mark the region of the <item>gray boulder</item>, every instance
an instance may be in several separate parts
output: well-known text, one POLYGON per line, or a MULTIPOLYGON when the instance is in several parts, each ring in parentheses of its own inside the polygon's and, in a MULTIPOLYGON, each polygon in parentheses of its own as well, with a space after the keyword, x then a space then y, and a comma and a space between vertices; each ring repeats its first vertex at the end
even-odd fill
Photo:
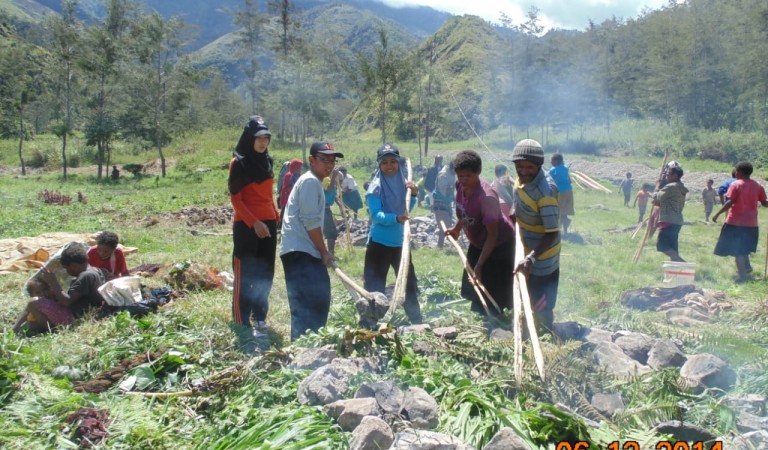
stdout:
POLYGON ((596 345, 603 343, 613 343, 613 333, 609 331, 595 328, 587 328, 582 336, 582 340, 596 345))
POLYGON ((597 393, 593 395, 590 403, 596 410, 608 418, 612 417, 616 414, 625 410, 625 405, 620 394, 616 393, 611 394, 601 393, 597 393))
POLYGON ((628 356, 642 364, 646 364, 648 359, 648 354, 654 343, 654 338, 642 333, 631 333, 617 337, 613 342, 620 347, 628 356))
POLYGON ((504 427, 497 432, 492 438, 481 450, 529 450, 532 448, 524 441, 510 428, 504 427))
POLYGON ((737 416, 736 425, 737 429, 742 433, 747 432, 763 430, 768 430, 768 417, 762 417, 746 412, 742 412, 737 416))
POLYGON ((439 424, 438 405, 434 398, 429 395, 425 390, 417 387, 413 387, 406 392, 402 412, 403 416, 409 420, 414 428, 425 429, 434 429, 439 424))
POLYGON ((496 328, 491 331, 489 336, 490 340, 499 341, 507 341, 514 342, 514 332, 501 328, 496 328))
POLYGON ((349 381, 353 375, 364 372, 375 373, 377 369, 370 360, 357 358, 353 359, 341 359, 337 358, 327 365, 317 369, 301 382, 298 391, 298 402, 303 405, 325 405, 345 398, 349 387, 349 381))
POLYGON ((374 398, 357 398, 348 400, 340 400, 325 406, 324 411, 328 416, 334 418, 343 431, 353 431, 360 424, 364 417, 369 416, 377 416, 379 412, 378 406, 374 398))
POLYGON ((300 370, 314 370, 331 363, 333 359, 337 358, 338 354, 335 350, 322 348, 310 348, 304 350, 296 356, 296 358, 287 366, 291 369, 300 370))
POLYGON ((679 441, 696 442, 700 441, 704 442, 716 439, 716 436, 707 430, 698 426, 675 420, 659 423, 653 429, 654 432, 662 434, 667 434, 679 441))
POLYGON ((687 357, 672 340, 665 338, 664 339, 660 339, 655 342, 648 353, 648 357, 647 364, 655 370, 671 367, 681 367, 685 362, 687 357))
POLYGON ((442 338, 447 340, 451 340, 455 339, 458 335, 458 331, 456 327, 450 326, 452 327, 439 327, 434 329, 433 332, 436 337, 442 338))
POLYGON ((423 430, 407 429, 397 433, 393 444, 389 450, 473 450, 475 449, 455 437, 444 434, 431 431, 423 430))
POLYGON ((378 405, 384 413, 391 414, 399 414, 402 410, 405 399, 405 393, 391 380, 376 382, 368 382, 364 383, 359 387, 355 397, 358 398, 374 398, 378 405))
POLYGON ((724 390, 728 390, 735 384, 736 378, 736 373, 726 362, 715 356, 710 354, 690 355, 680 370, 680 374, 688 386, 696 390, 699 390, 705 387, 712 388, 718 388, 724 390))
POLYGON ((381 450, 390 448, 394 441, 394 434, 391 429, 385 421, 378 417, 372 416, 366 416, 354 430, 350 440, 350 450, 381 450))
POLYGON ((598 366, 609 374, 617 377, 645 375, 651 372, 651 368, 642 364, 626 355, 622 349, 617 345, 611 342, 604 342, 596 345, 593 354, 597 360, 598 366))

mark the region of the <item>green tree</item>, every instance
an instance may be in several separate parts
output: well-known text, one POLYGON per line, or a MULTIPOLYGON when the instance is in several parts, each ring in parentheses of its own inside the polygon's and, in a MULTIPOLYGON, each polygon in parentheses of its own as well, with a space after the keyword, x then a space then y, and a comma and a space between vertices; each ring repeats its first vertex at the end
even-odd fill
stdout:
POLYGON ((63 179, 67 181, 67 138, 73 134, 77 111, 76 96, 79 82, 76 67, 76 58, 80 50, 82 27, 75 14, 77 5, 76 0, 64 0, 62 7, 62 15, 50 18, 50 27, 52 31, 54 57, 57 64, 50 68, 55 71, 55 82, 56 122, 53 127, 54 134, 62 140, 61 150, 63 179))
POLYGON ((390 48, 388 35, 384 28, 379 28, 379 45, 374 51, 373 58, 369 58, 361 53, 357 54, 358 69, 359 73, 353 74, 367 104, 376 111, 377 124, 381 129, 383 143, 387 142, 389 103, 393 94, 399 86, 403 78, 409 72, 408 59, 400 55, 400 52, 390 48))
POLYGON ((141 18, 134 28, 134 35, 132 41, 137 60, 130 68, 126 82, 129 92, 130 107, 126 112, 125 120, 128 133, 138 136, 152 143, 158 153, 161 163, 162 176, 166 177, 166 161, 162 148, 171 142, 173 133, 198 126, 198 123, 184 123, 182 111, 190 105, 191 97, 190 90, 196 87, 196 74, 183 59, 183 47, 186 42, 186 26, 183 20, 177 17, 173 17, 167 20, 155 12, 141 18))
POLYGON ((106 174, 111 161, 111 144, 119 129, 117 117, 121 102, 119 86, 122 76, 121 66, 127 58, 128 40, 131 24, 137 20, 138 5, 130 0, 108 0, 106 4, 106 15, 102 22, 90 26, 86 31, 83 38, 83 52, 79 61, 90 87, 86 92, 85 133, 87 145, 95 145, 97 149, 97 178, 101 179, 102 173, 106 174))
POLYGON ((237 52, 244 66, 243 71, 246 76, 246 87, 249 94, 251 107, 251 114, 257 114, 261 83, 259 58, 266 51, 262 37, 262 30, 266 17, 258 13, 256 0, 244 0, 244 5, 243 9, 235 13, 233 22, 239 29, 236 33, 237 52))

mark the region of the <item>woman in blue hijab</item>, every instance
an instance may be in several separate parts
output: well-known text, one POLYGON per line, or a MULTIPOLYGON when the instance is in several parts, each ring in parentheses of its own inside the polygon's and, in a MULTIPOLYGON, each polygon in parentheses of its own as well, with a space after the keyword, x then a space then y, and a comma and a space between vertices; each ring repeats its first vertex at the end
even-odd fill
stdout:
MULTIPOLYGON (((417 198, 417 186, 412 181, 406 181, 400 167, 400 153, 394 144, 384 144, 377 151, 378 170, 374 174, 366 194, 371 220, 371 226, 366 251, 364 267, 364 288, 372 292, 384 292, 388 271, 390 267, 397 273, 401 257, 404 234, 404 222, 409 218, 408 213, 415 206, 417 198), (411 201, 407 211, 405 204, 406 188, 411 190, 411 201)), ((406 286, 406 293, 404 308, 409 321, 414 324, 421 323, 422 319, 417 296, 417 281, 412 261, 409 261, 409 268, 406 286)))

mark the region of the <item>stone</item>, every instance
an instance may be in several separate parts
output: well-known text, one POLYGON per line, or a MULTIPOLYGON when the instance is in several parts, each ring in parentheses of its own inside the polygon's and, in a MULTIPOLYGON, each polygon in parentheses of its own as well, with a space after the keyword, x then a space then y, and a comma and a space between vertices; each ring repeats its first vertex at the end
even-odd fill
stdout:
POLYGON ((458 331, 456 327, 439 327, 434 329, 433 332, 436 337, 444 339, 451 340, 455 339, 458 335, 458 331))
POLYGON ((502 427, 481 450, 529 450, 532 448, 509 427, 502 427))
POLYGON ((428 324, 417 324, 415 325, 400 326, 398 330, 401 335, 414 334, 422 335, 431 330, 431 326, 428 324))
POLYGON ((736 427, 741 433, 762 430, 768 430, 768 417, 762 417, 746 412, 742 412, 737 416, 736 427))
POLYGON ((355 430, 365 416, 377 416, 379 412, 377 401, 373 398, 355 398, 357 399, 340 400, 325 406, 323 411, 329 416, 336 420, 341 429, 348 432, 355 430))
POLYGON ((730 389, 735 384, 736 378, 736 373, 726 362, 715 356, 710 354, 690 355, 680 370, 680 374, 688 386, 698 390, 704 387, 713 388, 717 388, 726 391, 730 389))
POLYGON ((567 322, 553 323, 553 332, 555 336, 562 340, 580 340, 585 332, 585 328, 577 322, 573 321, 569 321, 567 322))
POLYGON ((709 322, 710 318, 706 315, 693 308, 685 306, 687 307, 680 307, 668 309, 665 314, 667 319, 671 322, 684 327, 696 327, 704 323, 709 322))
POLYGON ((347 393, 351 376, 365 372, 372 373, 376 372, 376 368, 369 360, 358 358, 343 359, 337 358, 327 365, 317 369, 302 381, 298 389, 298 402, 303 405, 325 405, 343 399, 347 393))
POLYGON ((359 387, 355 397, 358 398, 365 398, 367 397, 374 398, 378 405, 384 413, 395 414, 399 414, 402 410, 405 399, 405 393, 391 380, 376 382, 368 382, 364 383, 359 387))
POLYGON ((702 441, 710 441, 716 439, 715 435, 707 430, 698 426, 676 420, 658 423, 653 429, 654 432, 662 434, 667 434, 679 441, 695 442, 702 441))
POLYGON ((597 359, 598 366, 612 376, 622 377, 633 376, 640 376, 652 372, 651 368, 642 364, 626 355, 620 347, 612 342, 606 343, 598 343, 592 353, 597 359))
POLYGON ((613 342, 620 347, 628 356, 642 364, 646 364, 648 359, 648 354, 654 343, 654 338, 642 333, 631 333, 617 337, 613 342))
POLYGON ((606 343, 613 343, 613 333, 609 331, 595 328, 587 328, 583 334, 582 339, 583 341, 595 344, 606 343))
POLYGON ((514 342, 514 332, 501 328, 496 328, 491 331, 489 336, 490 340, 499 341, 507 341, 514 342))
POLYGON ((648 357, 647 364, 652 368, 657 370, 670 367, 682 367, 688 357, 680 350, 679 346, 669 339, 663 338, 656 341, 648 352, 648 357))
POLYGON ((425 390, 417 387, 411 387, 405 394, 405 399, 402 410, 403 416, 409 420, 414 428, 425 429, 434 429, 439 424, 438 405, 435 399, 428 394, 425 390))
POLYGON ((596 410, 608 418, 612 417, 616 414, 625 410, 625 405, 620 394, 616 393, 597 393, 593 395, 590 403, 596 410))
POLYGON ((354 430, 351 437, 349 447, 350 450, 381 450, 390 448, 394 441, 394 433, 386 422, 379 417, 371 416, 365 416, 360 423, 354 430))
POLYGON ((423 430, 407 429, 397 433, 390 450, 473 450, 475 449, 455 437, 448 435, 431 431, 423 430))
POLYGON ((304 350, 295 357, 288 367, 295 370, 314 370, 331 363, 338 355, 336 351, 322 348, 310 348, 304 350))

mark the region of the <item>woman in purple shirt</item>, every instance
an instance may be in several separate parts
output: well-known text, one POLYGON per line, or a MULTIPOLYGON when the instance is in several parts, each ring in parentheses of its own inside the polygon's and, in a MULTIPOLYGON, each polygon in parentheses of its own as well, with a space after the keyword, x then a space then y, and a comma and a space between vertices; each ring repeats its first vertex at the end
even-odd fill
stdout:
MULTIPOLYGON (((512 301, 512 280, 514 252, 514 239, 513 226, 509 218, 502 214, 497 194, 489 183, 480 178, 483 163, 480 157, 475 151, 461 151, 454 159, 454 167, 457 177, 456 211, 458 220, 457 224, 445 233, 457 239, 463 229, 470 243, 467 253, 467 259, 476 276, 486 288, 502 310, 506 308, 511 309, 512 301)), ((461 294, 472 302, 471 310, 483 313, 482 306, 468 279, 468 273, 463 272, 461 294)))

